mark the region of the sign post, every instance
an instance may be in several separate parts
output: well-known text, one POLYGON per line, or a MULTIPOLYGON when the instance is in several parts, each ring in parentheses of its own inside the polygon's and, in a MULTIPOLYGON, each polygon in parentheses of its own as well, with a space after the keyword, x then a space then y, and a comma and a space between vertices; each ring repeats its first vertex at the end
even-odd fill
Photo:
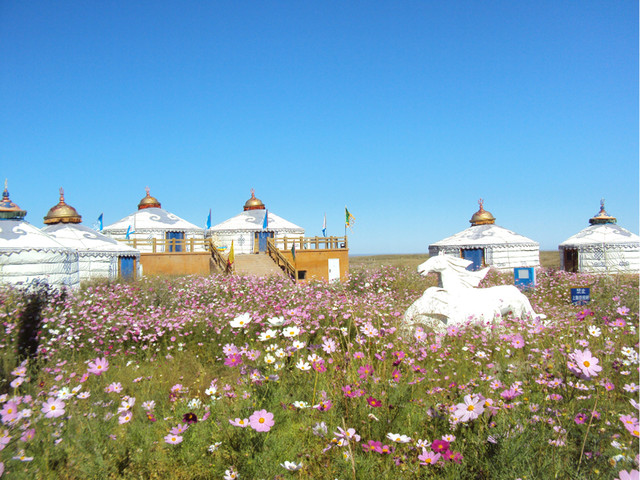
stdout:
POLYGON ((514 270, 514 285, 522 289, 535 288, 535 271, 534 267, 515 267, 514 270))
POLYGON ((590 288, 586 287, 582 287, 580 288, 571 288, 571 300, 572 304, 577 305, 584 305, 590 302, 590 288))

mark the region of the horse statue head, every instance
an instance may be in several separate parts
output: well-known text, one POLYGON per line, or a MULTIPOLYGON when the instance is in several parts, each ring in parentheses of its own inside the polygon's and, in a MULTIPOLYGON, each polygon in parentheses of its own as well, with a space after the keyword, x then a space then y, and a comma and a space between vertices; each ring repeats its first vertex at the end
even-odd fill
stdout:
POLYGON ((449 255, 448 256, 441 251, 439 255, 431 257, 426 261, 418 266, 417 270, 420 274, 425 276, 429 273, 434 272, 440 273, 442 288, 448 290, 477 287, 482 280, 487 274, 489 267, 476 271, 470 271, 466 268, 473 263, 472 261, 449 255))

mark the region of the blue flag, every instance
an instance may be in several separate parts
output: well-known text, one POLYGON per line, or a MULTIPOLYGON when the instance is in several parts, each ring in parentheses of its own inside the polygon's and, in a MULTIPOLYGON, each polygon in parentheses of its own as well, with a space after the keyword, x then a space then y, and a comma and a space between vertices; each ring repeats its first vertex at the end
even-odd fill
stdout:
POLYGON ((263 229, 267 229, 268 227, 268 210, 265 210, 265 214, 263 222, 263 226, 262 227, 263 229))
POLYGON ((99 231, 102 231, 103 229, 103 213, 101 213, 98 218, 98 223, 99 231))
POLYGON ((323 236, 326 237, 326 212, 324 215, 324 219, 323 223, 322 232, 323 236))
POLYGON ((211 210, 210 208, 206 223, 206 227, 207 229, 211 228, 211 210))

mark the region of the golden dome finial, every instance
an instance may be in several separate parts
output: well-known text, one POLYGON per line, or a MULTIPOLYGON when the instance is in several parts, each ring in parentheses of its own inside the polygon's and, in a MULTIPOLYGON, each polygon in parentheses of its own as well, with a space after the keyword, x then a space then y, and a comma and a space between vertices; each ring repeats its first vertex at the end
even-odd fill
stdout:
POLYGON ((475 213, 473 215, 470 221, 473 227, 474 226, 488 224, 495 224, 495 219, 491 213, 483 209, 483 205, 484 201, 481 197, 478 201, 479 206, 479 210, 475 213))
POLYGON ((266 208, 262 201, 259 199, 255 197, 255 191, 252 187, 251 192, 251 198, 245 203, 244 207, 244 211, 253 210, 259 210, 264 209, 266 208))
POLYGON ((81 223, 81 217, 76 210, 76 209, 71 206, 66 204, 64 197, 64 191, 62 187, 59 190, 60 196, 59 203, 50 209, 48 213, 44 218, 44 223, 47 224, 70 223, 81 223))
POLYGON ((139 202, 138 207, 139 210, 147 208, 161 208, 161 204, 156 198, 151 196, 149 186, 145 187, 146 195, 143 199, 139 202))
POLYGON ((2 201, 0 201, 0 220, 5 219, 11 219, 15 220, 24 218, 27 212, 11 201, 9 197, 8 186, 8 182, 5 177, 4 191, 3 192, 2 201))

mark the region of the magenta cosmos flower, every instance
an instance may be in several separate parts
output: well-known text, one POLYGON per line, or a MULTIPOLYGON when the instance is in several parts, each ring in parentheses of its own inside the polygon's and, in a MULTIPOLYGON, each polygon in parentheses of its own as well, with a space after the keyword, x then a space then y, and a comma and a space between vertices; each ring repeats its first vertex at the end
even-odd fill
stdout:
POLYGON ((64 414, 65 412, 64 408, 65 404, 62 400, 55 398, 50 398, 44 402, 41 410, 45 415, 46 418, 55 418, 60 416, 64 414))
POLYGON ((268 432, 275 423, 273 419, 273 414, 265 410, 261 410, 259 411, 255 411, 249 418, 249 424, 252 428, 258 432, 268 432))
POLYGON ((109 366, 109 362, 104 358, 99 358, 99 357, 92 361, 88 363, 88 372, 96 375, 100 375, 108 370, 109 366))

